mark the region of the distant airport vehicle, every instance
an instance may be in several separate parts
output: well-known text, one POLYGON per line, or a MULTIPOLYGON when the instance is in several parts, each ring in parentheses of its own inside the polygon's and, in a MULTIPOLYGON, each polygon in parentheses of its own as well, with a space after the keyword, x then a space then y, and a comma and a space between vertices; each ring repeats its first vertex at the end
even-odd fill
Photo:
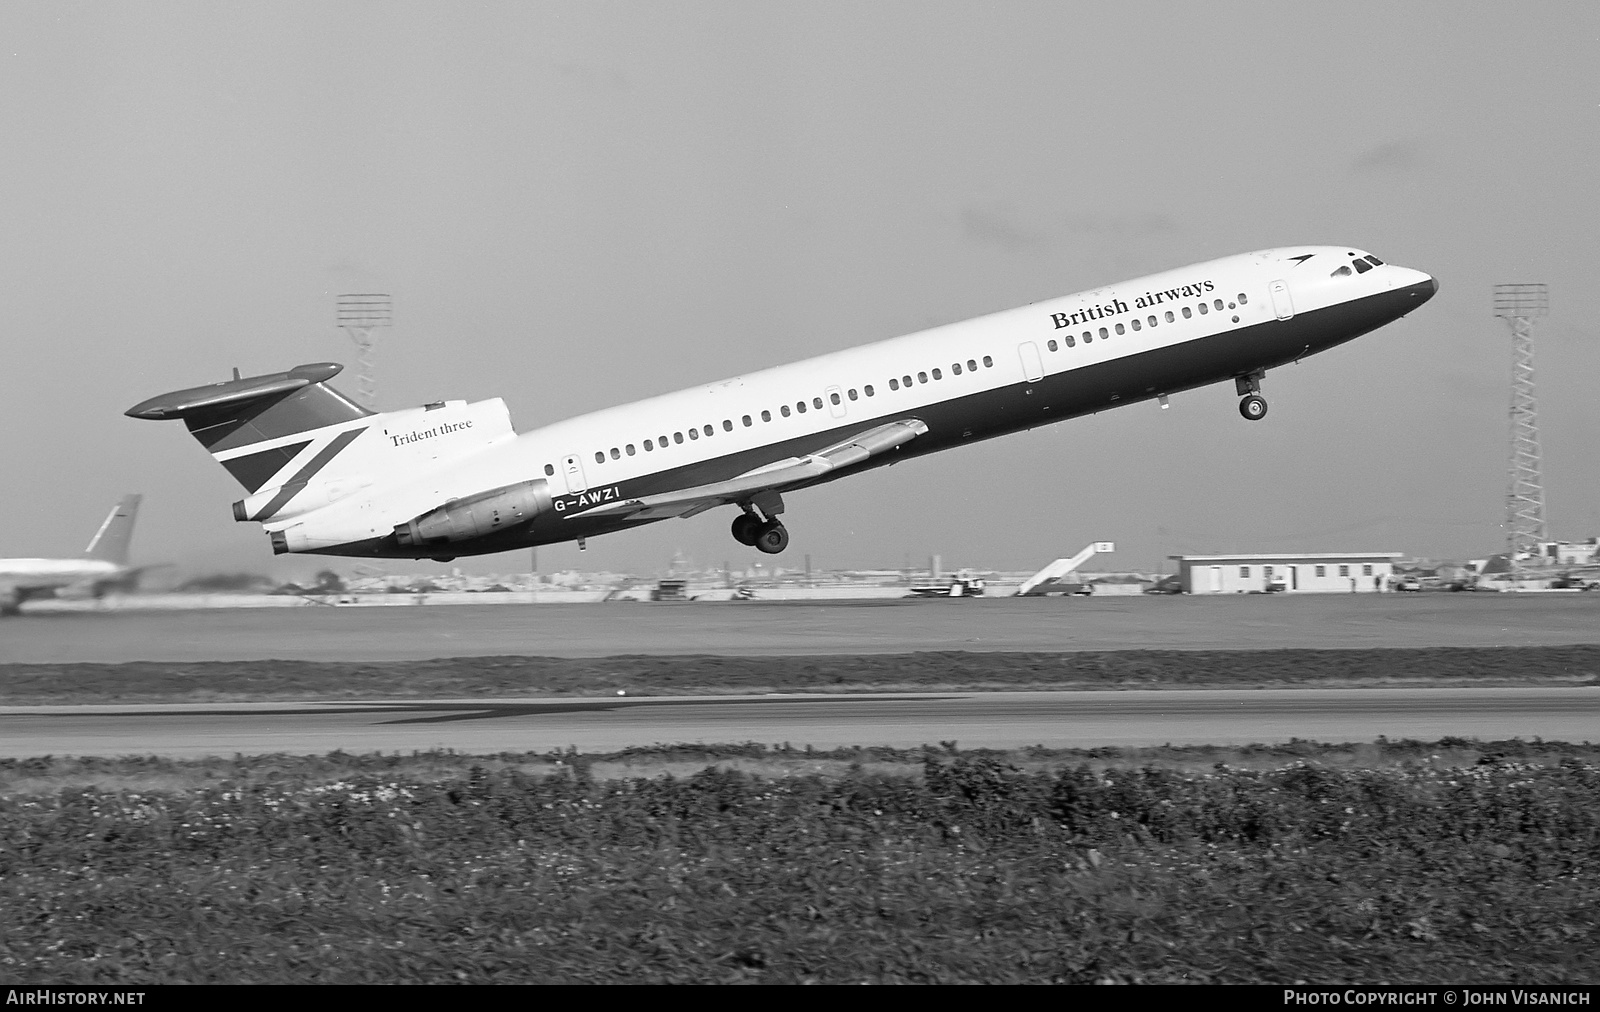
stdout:
POLYGON ((966 575, 959 575, 945 582, 914 585, 910 588, 908 596, 923 598, 967 598, 984 596, 986 584, 982 579, 966 575))
POLYGON ((326 385, 342 367, 326 362, 159 395, 128 410, 137 419, 178 419, 250 493, 232 507, 235 520, 261 522, 276 553, 449 559, 592 537, 730 504, 738 509, 731 534, 740 543, 774 555, 787 547, 784 494, 913 457, 1140 401, 1232 379, 1244 418, 1259 421, 1268 411, 1259 384, 1266 371, 1343 343, 1402 317, 1436 294, 1434 278, 1343 246, 1276 249, 1233 256, 590 413, 517 435, 503 400, 445 401, 375 415, 326 385))
POLYGON ((125 495, 111 511, 89 544, 83 557, 67 559, 33 558, 0 559, 0 615, 14 615, 28 598, 42 595, 60 588, 84 587, 97 597, 112 587, 130 583, 140 571, 128 566, 129 548, 141 495, 125 495))

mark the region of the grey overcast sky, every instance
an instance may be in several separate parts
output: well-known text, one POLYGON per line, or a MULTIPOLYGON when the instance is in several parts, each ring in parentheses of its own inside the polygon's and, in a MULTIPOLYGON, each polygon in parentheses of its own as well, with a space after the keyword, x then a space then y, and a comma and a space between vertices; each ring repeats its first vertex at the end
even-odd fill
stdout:
MULTIPOLYGON (((146 494, 134 555, 194 570, 305 574, 329 560, 274 559, 258 526, 230 520, 238 487, 179 426, 126 419, 123 409, 165 390, 354 355, 332 318, 338 292, 392 291, 396 319, 379 352, 379 406, 504 396, 517 428, 1209 258, 1271 246, 1345 242, 1439 277, 1442 293, 1408 320, 1266 377, 1271 417, 1244 423, 1231 387, 1216 387, 980 444, 789 496, 790 566, 895 567, 940 553, 946 565, 1026 569, 1100 538, 1118 542, 1113 567, 1147 569, 1180 552, 1382 550, 1437 557, 1480 557, 1503 547, 1511 343, 1489 307, 1494 282, 1546 281, 1553 309, 1536 333, 1548 524, 1558 538, 1600 535, 1600 355, 1596 239, 1600 218, 1600 3, 1351 2, 619 3, 9 2, 0 7, 0 432, 0 555, 76 555, 119 493, 146 494)), ((540 567, 660 571, 677 549, 701 565, 753 562, 717 513, 540 552, 540 567)), ((479 572, 525 569, 521 553, 457 564, 479 572)))

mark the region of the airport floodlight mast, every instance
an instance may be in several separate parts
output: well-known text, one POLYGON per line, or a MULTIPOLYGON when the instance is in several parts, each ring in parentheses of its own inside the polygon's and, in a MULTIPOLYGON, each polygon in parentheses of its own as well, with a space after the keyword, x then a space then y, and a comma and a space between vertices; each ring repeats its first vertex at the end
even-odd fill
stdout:
POLYGON ((1513 366, 1510 411, 1511 446, 1507 503, 1507 549, 1513 578, 1524 576, 1528 560, 1539 559, 1540 542, 1547 540, 1546 533, 1534 381, 1533 321, 1548 313, 1548 292, 1545 284, 1502 284, 1494 286, 1494 313, 1510 326, 1513 346, 1513 366))
POLYGON ((376 411, 375 360, 376 330, 392 326, 392 299, 389 294, 340 294, 336 300, 336 324, 347 333, 357 346, 356 399, 364 407, 376 411))

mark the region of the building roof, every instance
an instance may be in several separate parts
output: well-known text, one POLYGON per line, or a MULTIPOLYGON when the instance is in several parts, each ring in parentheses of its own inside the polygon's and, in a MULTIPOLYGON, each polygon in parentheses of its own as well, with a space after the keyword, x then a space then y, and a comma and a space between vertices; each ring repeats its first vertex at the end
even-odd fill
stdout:
POLYGON ((1395 560, 1404 557, 1404 553, 1390 552, 1316 553, 1290 553, 1201 555, 1184 555, 1168 556, 1172 559, 1183 562, 1268 562, 1290 560, 1395 560))

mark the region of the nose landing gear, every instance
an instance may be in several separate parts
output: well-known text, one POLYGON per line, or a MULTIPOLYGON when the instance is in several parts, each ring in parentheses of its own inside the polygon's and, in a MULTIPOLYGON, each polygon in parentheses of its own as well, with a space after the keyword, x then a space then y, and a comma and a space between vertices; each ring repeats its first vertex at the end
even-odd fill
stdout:
POLYGON ((1264 371, 1259 370, 1248 375, 1236 377, 1236 392, 1242 396, 1239 406, 1240 413, 1246 420, 1259 421, 1267 415, 1268 403, 1260 394, 1260 381, 1264 376, 1264 371))

